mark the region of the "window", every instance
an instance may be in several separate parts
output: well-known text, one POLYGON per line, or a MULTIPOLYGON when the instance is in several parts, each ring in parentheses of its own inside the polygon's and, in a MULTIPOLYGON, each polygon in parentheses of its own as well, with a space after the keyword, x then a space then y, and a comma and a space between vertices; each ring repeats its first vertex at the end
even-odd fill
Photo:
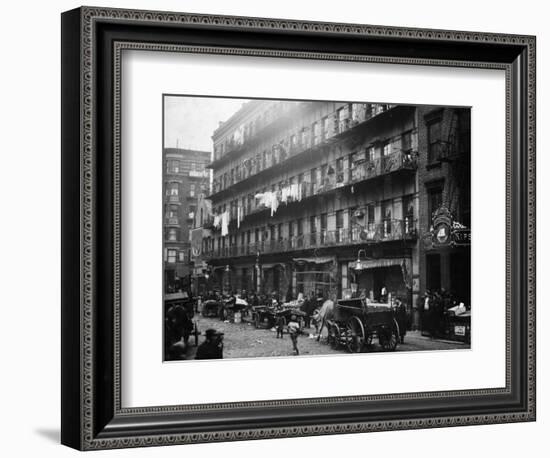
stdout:
POLYGON ((340 210, 336 211, 336 241, 341 243, 344 239, 344 214, 343 210, 340 210))
POLYGON ((177 160, 168 160, 167 163, 167 173, 179 173, 179 161, 177 160))
POLYGON ((375 158, 375 147, 372 145, 366 149, 366 158, 368 162, 374 162, 375 158))
POLYGON ((348 127, 349 115, 349 107, 350 106, 346 105, 345 106, 338 110, 339 133, 341 133, 345 131, 348 127))
POLYGON ((190 189, 189 193, 190 197, 195 197, 196 188, 196 184, 192 183, 190 185, 190 189))
POLYGON ((431 122, 427 127, 428 143, 428 163, 432 163, 437 161, 440 159, 441 151, 441 122, 439 121, 431 122))
POLYGON ((392 229, 392 201, 386 201, 382 203, 382 210, 383 232, 383 237, 387 237, 391 235, 392 229))
POLYGON ((176 261, 176 255, 177 251, 174 249, 169 249, 167 253, 167 262, 170 263, 175 263, 176 261))
POLYGON ((290 137, 290 146, 292 151, 294 151, 297 147, 297 138, 295 134, 290 137))
POLYGON ((170 206, 167 213, 168 218, 173 218, 177 217, 177 207, 174 206, 170 206))
POLYGON ((324 117, 322 120, 322 139, 324 140, 328 138, 329 134, 329 126, 330 126, 328 117, 324 117))
POLYGON ((316 192, 317 184, 317 171, 314 167, 310 172, 310 181, 311 185, 310 194, 314 194, 316 192))
POLYGON ((428 189, 428 208, 429 224, 431 227, 431 222, 434 212, 442 205, 443 201, 443 189, 442 185, 437 185, 439 186, 434 186, 428 189))
POLYGON ((402 150, 403 153, 410 153, 412 150, 412 132, 410 131, 405 133, 403 133, 401 138, 402 150))
POLYGON ((386 157, 387 156, 391 155, 391 144, 390 140, 386 140, 383 144, 382 149, 382 156, 386 157))
POLYGON ((344 171, 343 158, 339 158, 336 162, 336 179, 337 183, 343 183, 344 181, 344 171))
POLYGON ((316 122, 313 124, 314 140, 314 144, 318 144, 322 142, 324 138, 322 124, 321 125, 322 120, 321 122, 316 122))
POLYGON ((179 251, 179 262, 185 262, 185 252, 183 251, 179 251))
POLYGON ((308 143, 308 133, 307 128, 303 128, 301 132, 301 143, 302 147, 305 147, 309 146, 308 143))
POLYGON ((328 168, 328 164, 323 164, 321 167, 320 174, 321 172, 321 185, 324 185, 326 182, 328 168))
POLYGON ((168 241, 177 241, 177 230, 174 228, 170 228, 168 231, 168 241))
POLYGON ((178 196, 179 191, 178 186, 177 184, 171 184, 169 188, 169 195, 174 196, 178 196))
POLYGON ((366 208, 366 213, 367 221, 369 225, 374 225, 375 221, 375 206, 372 202, 371 204, 368 204, 366 208))
POLYGON ((403 205, 404 227, 404 233, 407 234, 411 233, 414 229, 414 204, 413 195, 403 197, 403 205))
POLYGON ((323 214, 321 214, 320 220, 321 238, 321 242, 322 244, 325 243, 327 228, 327 214, 325 213, 323 214))
POLYGON ((315 216, 311 216, 309 220, 310 234, 310 244, 315 246, 316 242, 316 235, 317 229, 316 222, 316 218, 315 216))

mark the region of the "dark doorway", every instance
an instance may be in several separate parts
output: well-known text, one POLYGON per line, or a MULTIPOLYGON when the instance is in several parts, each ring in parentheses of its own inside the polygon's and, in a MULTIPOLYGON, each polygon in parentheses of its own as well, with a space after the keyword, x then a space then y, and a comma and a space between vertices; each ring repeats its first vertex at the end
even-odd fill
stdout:
POLYGON ((440 254, 430 254, 426 256, 427 274, 427 289, 432 291, 441 289, 441 258, 440 254))
POLYGON ((470 300, 471 288, 470 251, 469 247, 456 252, 452 253, 450 259, 451 291, 456 298, 467 305, 471 305, 470 300))

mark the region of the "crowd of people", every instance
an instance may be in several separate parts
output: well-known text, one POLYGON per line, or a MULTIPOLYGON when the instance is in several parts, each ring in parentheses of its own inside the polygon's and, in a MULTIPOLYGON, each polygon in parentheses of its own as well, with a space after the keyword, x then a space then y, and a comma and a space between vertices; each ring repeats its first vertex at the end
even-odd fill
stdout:
POLYGON ((446 335, 448 327, 448 321, 452 311, 454 315, 468 311, 468 307, 462 302, 456 296, 442 288, 441 290, 427 290, 421 300, 421 309, 420 307, 422 333, 427 335, 433 338, 442 337, 446 335))
MULTIPOLYGON (((217 305, 217 316, 224 321, 228 321, 228 310, 232 310, 234 321, 236 309, 241 316, 250 318, 256 307, 267 306, 272 310, 276 317, 273 328, 276 332, 276 338, 283 338, 286 332, 290 337, 294 354, 299 355, 298 336, 305 332, 319 340, 328 320, 332 319, 336 297, 329 297, 328 293, 312 291, 308 294, 299 293, 295 300, 290 293, 284 296, 284 302, 276 291, 271 293, 240 291, 221 291, 212 290, 193 298, 189 298, 188 308, 178 305, 168 308, 165 319, 166 327, 165 337, 166 347, 165 353, 169 359, 185 359, 187 341, 193 330, 193 314, 202 312, 207 301, 214 301, 217 305), (285 316, 280 313, 287 309, 295 312, 285 316)), ((224 335, 212 327, 203 332, 204 340, 197 348, 195 359, 223 359, 224 335)), ((402 343, 406 330, 411 323, 403 302, 397 298, 393 304, 401 332, 400 339, 402 343)), ((426 328, 435 329, 437 304, 435 296, 430 296, 427 303, 431 305, 430 312, 425 314, 426 328)))

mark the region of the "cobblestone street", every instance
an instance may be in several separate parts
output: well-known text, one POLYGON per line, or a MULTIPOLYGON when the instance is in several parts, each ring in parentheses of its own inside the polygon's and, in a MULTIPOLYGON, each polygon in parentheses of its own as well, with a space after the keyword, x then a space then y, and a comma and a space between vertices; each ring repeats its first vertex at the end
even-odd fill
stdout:
MULTIPOLYGON (((256 329, 253 325, 246 322, 236 323, 224 322, 214 318, 208 318, 197 316, 197 322, 200 333, 199 344, 204 340, 204 331, 209 328, 213 328, 224 333, 224 358, 241 358, 293 356, 292 343, 289 336, 286 332, 282 339, 276 337, 276 332, 269 329, 256 329)), ((409 331, 406 336, 404 344, 398 344, 396 351, 416 351, 437 350, 468 349, 467 345, 457 342, 439 340, 421 336, 419 331, 409 331)), ((301 355, 318 355, 341 354, 347 353, 345 348, 335 349, 326 344, 326 331, 323 332, 323 338, 318 342, 316 338, 310 338, 307 331, 314 332, 314 328, 306 329, 298 339, 298 347, 301 355)), ((195 345, 189 345, 187 359, 193 359, 196 349, 195 345)), ((375 343, 370 351, 375 352, 383 351, 381 347, 375 343)), ((193 343, 192 337, 189 343, 193 343)))

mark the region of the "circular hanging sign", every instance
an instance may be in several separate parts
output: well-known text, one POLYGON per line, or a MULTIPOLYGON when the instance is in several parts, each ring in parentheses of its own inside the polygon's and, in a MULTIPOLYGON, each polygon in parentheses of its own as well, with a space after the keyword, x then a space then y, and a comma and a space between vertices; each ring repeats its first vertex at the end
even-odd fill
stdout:
POLYGON ((451 235, 450 226, 446 223, 440 223, 434 228, 433 239, 434 244, 439 245, 446 245, 450 244, 451 240, 451 235))

